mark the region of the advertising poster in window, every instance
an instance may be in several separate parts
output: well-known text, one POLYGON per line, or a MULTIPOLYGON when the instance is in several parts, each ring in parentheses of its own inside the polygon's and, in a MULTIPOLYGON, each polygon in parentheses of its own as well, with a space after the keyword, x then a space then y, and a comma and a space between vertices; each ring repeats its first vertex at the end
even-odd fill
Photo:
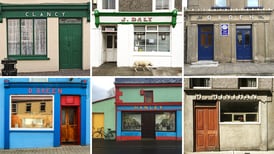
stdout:
POLYGON ((163 113, 157 113, 155 117, 155 123, 156 131, 175 131, 175 112, 165 112, 163 113))

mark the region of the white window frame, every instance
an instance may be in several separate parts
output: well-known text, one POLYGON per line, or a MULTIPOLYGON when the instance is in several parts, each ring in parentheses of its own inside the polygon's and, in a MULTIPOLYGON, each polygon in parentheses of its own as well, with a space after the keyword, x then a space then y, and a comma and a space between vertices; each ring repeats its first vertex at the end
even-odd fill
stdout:
POLYGON ((156 1, 158 0, 153 0, 152 2, 152 6, 153 12, 167 12, 172 11, 175 7, 175 0, 169 0, 169 9, 165 10, 157 10, 156 7, 156 1))
POLYGON ((29 82, 48 82, 48 78, 42 78, 44 77, 39 78, 41 77, 37 78, 36 77, 32 78, 29 78, 29 82))
MULTIPOLYGON (((261 103, 262 102, 258 101, 258 113, 257 115, 258 121, 254 122, 242 122, 234 121, 234 123, 232 118, 232 122, 221 122, 221 104, 219 104, 219 124, 230 125, 256 125, 261 124, 261 103)), ((238 113, 234 112, 233 111, 234 115, 238 115, 237 114, 239 115, 245 113, 243 114, 248 114, 248 112, 240 112, 238 113)), ((253 113, 255 112, 251 112, 249 113, 253 113)), ((218 102, 221 103, 223 102, 218 102)), ((232 112, 228 112, 231 113, 232 113, 232 112)), ((236 101, 235 103, 237 103, 236 101)), ((246 103, 248 103, 247 101, 246 103)))
POLYGON ((12 105, 11 107, 12 101, 12 96, 51 96, 52 98, 52 128, 13 128, 11 127, 12 123, 11 112, 9 114, 9 129, 12 130, 16 130, 20 131, 24 130, 37 131, 53 131, 54 129, 54 122, 55 124, 54 119, 55 119, 54 114, 55 116, 54 107, 55 104, 54 99, 54 95, 10 95, 9 107, 10 109, 9 108, 10 112, 12 108, 11 109, 12 105))
POLYGON ((260 7, 261 5, 261 0, 257 0, 258 2, 258 6, 249 6, 248 4, 249 0, 246 0, 245 3, 246 3, 245 6, 248 7, 260 7))
POLYGON ((217 0, 214 0, 214 6, 217 7, 228 7, 228 0, 225 0, 226 4, 226 6, 217 6, 217 0))
MULTIPOLYGON (((239 89, 258 89, 258 78, 254 78, 256 79, 256 87, 240 87, 239 85, 239 89)), ((238 86, 240 83, 239 82, 240 78, 238 78, 238 86)), ((247 77, 246 79, 248 79, 247 77)))
POLYGON ((115 9, 103 9, 103 3, 102 5, 103 1, 104 0, 97 0, 97 7, 99 11, 108 12, 118 12, 119 10, 119 0, 115 0, 115 9))
MULTIPOLYGON (((194 86, 192 88, 192 85, 189 86, 193 89, 211 89, 212 87, 212 78, 208 78, 209 80, 209 86, 208 87, 194 86)), ((190 80, 197 79, 199 78, 190 78, 190 80)))

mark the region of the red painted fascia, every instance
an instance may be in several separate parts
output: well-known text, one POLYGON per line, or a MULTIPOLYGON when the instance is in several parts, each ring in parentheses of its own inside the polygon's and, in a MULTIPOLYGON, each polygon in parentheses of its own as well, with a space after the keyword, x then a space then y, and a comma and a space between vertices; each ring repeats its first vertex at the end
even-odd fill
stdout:
POLYGON ((163 136, 159 136, 155 138, 157 139, 155 140, 169 140, 180 141, 183 139, 180 137, 173 137, 163 136))
POLYGON ((176 83, 177 84, 117 84, 114 86, 119 87, 143 87, 141 86, 148 87, 182 87, 182 86, 181 82, 180 84, 176 83))
POLYGON ((182 102, 171 102, 155 103, 145 103, 138 102, 134 103, 116 103, 116 106, 182 106, 182 102))
POLYGON ((141 136, 117 136, 116 139, 116 141, 130 141, 131 140, 132 141, 137 140, 141 140, 141 136))

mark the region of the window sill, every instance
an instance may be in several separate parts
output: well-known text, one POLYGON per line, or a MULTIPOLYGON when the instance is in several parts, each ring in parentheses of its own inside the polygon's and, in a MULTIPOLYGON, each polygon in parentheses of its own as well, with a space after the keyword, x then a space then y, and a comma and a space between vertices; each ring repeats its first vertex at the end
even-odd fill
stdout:
POLYGON ((12 59, 19 60, 49 60, 51 59, 45 56, 9 56, 7 57, 12 59))
POLYGON ((212 6, 211 9, 230 9, 230 7, 226 6, 212 6))
POLYGON ((263 6, 251 6, 253 7, 248 6, 244 8, 247 9, 263 9, 263 6))
POLYGON ((170 57, 171 56, 171 52, 169 51, 157 51, 159 52, 155 51, 150 51, 152 52, 144 51, 134 51, 133 54, 133 56, 157 56, 170 57))

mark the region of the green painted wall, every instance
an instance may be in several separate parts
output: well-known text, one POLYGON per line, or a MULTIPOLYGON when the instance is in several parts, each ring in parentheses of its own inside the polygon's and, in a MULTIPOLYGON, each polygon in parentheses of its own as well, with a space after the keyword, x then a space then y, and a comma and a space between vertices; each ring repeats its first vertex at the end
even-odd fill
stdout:
POLYGON ((115 130, 115 106, 114 101, 115 103, 115 98, 111 98, 111 99, 100 101, 102 102, 97 102, 93 104, 92 105, 92 113, 104 113, 104 125, 105 133, 109 127, 110 128, 112 129, 110 130, 115 130))
POLYGON ((146 90, 153 90, 154 102, 182 102, 182 88, 180 87, 147 87, 141 88, 143 87, 125 88, 124 87, 119 89, 123 92, 123 95, 119 98, 124 102, 129 102, 127 103, 134 102, 143 102, 144 100, 144 96, 140 95, 140 91, 141 89, 146 90))

